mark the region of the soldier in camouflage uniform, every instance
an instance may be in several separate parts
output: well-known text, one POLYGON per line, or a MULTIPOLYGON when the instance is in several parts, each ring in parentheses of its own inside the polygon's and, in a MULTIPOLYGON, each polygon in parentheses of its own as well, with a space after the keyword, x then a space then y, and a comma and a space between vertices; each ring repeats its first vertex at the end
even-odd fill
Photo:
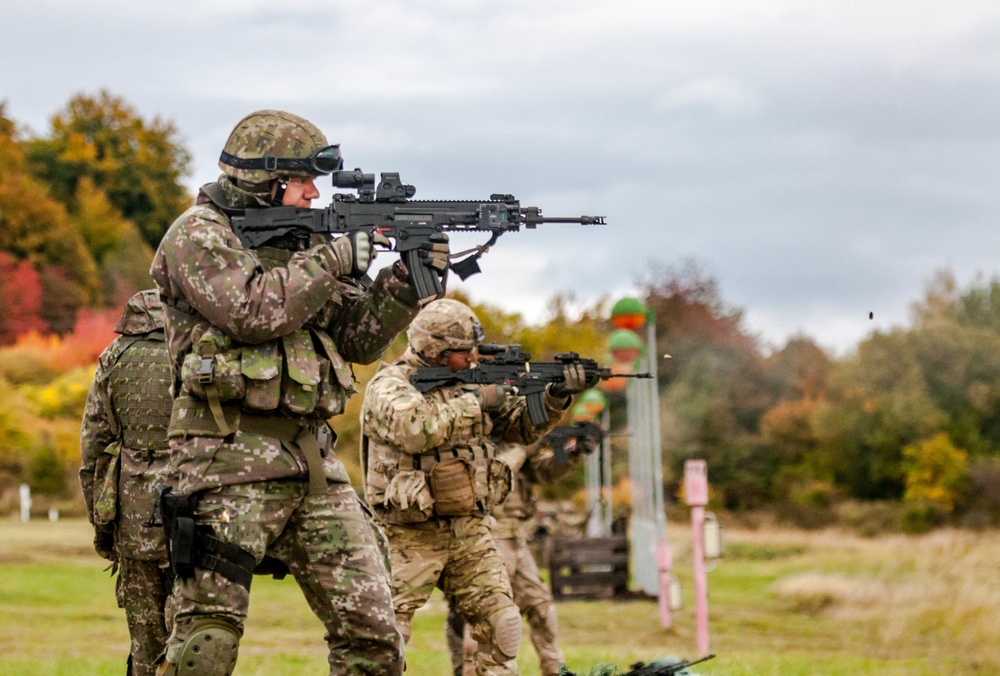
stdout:
POLYGON ((474 657, 477 675, 517 674, 516 657, 520 640, 520 617, 502 559, 490 533, 489 508, 508 495, 512 476, 510 466, 498 459, 493 438, 529 444, 553 426, 570 404, 570 394, 584 390, 584 373, 577 365, 567 367, 565 386, 549 388, 544 401, 552 422, 538 428, 531 423, 524 398, 502 385, 445 385, 423 394, 410 384, 410 375, 421 366, 446 365, 453 371, 473 366, 477 360, 476 346, 484 339, 481 326, 473 311, 459 301, 444 299, 431 302, 417 317, 407 331, 409 348, 395 364, 382 366, 369 383, 362 408, 362 461, 367 499, 383 524, 392 557, 393 599, 397 624, 405 639, 410 638, 412 614, 424 604, 438 585, 469 623, 478 648, 474 657))
MULTIPOLYGON (((233 234, 230 218, 249 208, 279 206, 309 207, 318 194, 314 178, 341 168, 339 152, 312 123, 289 113, 267 110, 248 115, 232 131, 219 162, 225 175, 201 188, 195 204, 172 224, 159 245, 151 271, 165 304, 166 330, 175 397, 169 430, 175 513, 163 515, 171 540, 171 565, 193 558, 174 586, 176 614, 161 673, 231 674, 249 602, 250 573, 268 548, 301 563, 295 576, 326 629, 331 674, 399 674, 403 668, 402 641, 395 627, 388 576, 371 521, 333 450, 334 434, 325 420, 341 412, 355 385, 350 362, 372 363, 416 314, 420 305, 408 271, 401 260, 382 270, 374 281, 362 279, 374 250, 366 235, 303 243, 274 241, 250 250, 233 234), (187 541, 194 538, 193 554, 187 558, 187 541), (309 590, 323 592, 321 600, 309 595, 309 590)), ((425 250, 422 262, 439 271, 447 267, 447 243, 425 250)))
POLYGON ((115 588, 118 605, 125 610, 131 644, 128 673, 137 676, 152 676, 168 635, 163 611, 172 585, 161 529, 143 526, 154 510, 154 485, 161 480, 167 464, 167 426, 171 412, 169 360, 164 339, 161 305, 156 290, 137 293, 128 302, 115 330, 120 334, 100 355, 97 370, 86 402, 81 431, 82 461, 79 476, 91 523, 95 530, 95 550, 120 569, 115 588))
MULTIPOLYGON (((540 578, 538 568, 528 545, 533 537, 537 504, 535 486, 542 483, 553 483, 563 478, 576 466, 581 455, 576 440, 570 439, 564 446, 567 463, 558 463, 552 447, 539 441, 529 446, 503 444, 499 456, 508 463, 514 472, 514 488, 505 500, 494 508, 492 513, 496 521, 491 532, 506 565, 506 570, 511 582, 514 600, 530 628, 530 637, 540 662, 542 676, 558 676, 565 663, 565 658, 557 643, 558 624, 555 607, 550 589, 540 578)), ((469 666, 472 658, 470 641, 466 639, 463 654, 456 655, 455 647, 464 643, 457 632, 462 624, 459 618, 449 617, 446 628, 455 674, 463 673, 457 665, 465 663, 465 673, 471 673, 469 666)), ((450 614, 455 610, 449 607, 450 614)))

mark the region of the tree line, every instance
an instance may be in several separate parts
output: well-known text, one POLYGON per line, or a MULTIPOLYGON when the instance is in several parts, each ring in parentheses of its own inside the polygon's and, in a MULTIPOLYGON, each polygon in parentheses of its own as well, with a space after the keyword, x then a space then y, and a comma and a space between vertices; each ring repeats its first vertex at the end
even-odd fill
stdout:
MULTIPOLYGON (((1000 280, 981 278, 960 289, 949 271, 936 271, 922 298, 914 302, 909 325, 871 334, 846 356, 833 357, 807 335, 794 336, 781 346, 767 346, 745 326, 742 309, 724 302, 715 279, 695 261, 653 264, 636 281, 642 299, 657 317, 657 351, 673 357, 658 362, 666 495, 674 501, 681 499, 683 462, 690 458, 707 458, 714 507, 736 511, 768 510, 806 527, 838 521, 876 530, 895 528, 918 530, 949 521, 978 526, 1000 523, 1000 280)), ((43 135, 18 128, 0 102, 0 506, 20 481, 35 481, 55 496, 72 494, 78 454, 75 435, 93 364, 125 299, 151 285, 147 270, 160 236, 192 199, 181 181, 188 175, 190 155, 170 121, 145 119, 124 100, 105 91, 94 96, 78 95, 52 117, 43 135)), ((529 326, 519 314, 472 303, 484 320, 489 340, 520 343, 538 359, 569 350, 600 357, 610 330, 607 298, 586 306, 563 294, 553 296, 546 322, 529 326)), ((337 422, 344 457, 350 466, 356 446, 356 423, 350 411, 337 422)), ((627 472, 625 438, 616 438, 613 455, 616 477, 627 472)), ((365 381, 372 369, 362 368, 358 376, 365 381)))
POLYGON ((146 120, 124 100, 104 90, 95 96, 77 95, 50 119, 47 132, 39 135, 20 128, 7 116, 5 103, 0 103, 0 345, 11 343, 27 329, 63 335, 72 330, 79 309, 118 306, 137 290, 151 286, 148 270, 156 244, 174 218, 188 206, 191 198, 181 180, 188 174, 190 156, 172 123, 157 119, 146 120))

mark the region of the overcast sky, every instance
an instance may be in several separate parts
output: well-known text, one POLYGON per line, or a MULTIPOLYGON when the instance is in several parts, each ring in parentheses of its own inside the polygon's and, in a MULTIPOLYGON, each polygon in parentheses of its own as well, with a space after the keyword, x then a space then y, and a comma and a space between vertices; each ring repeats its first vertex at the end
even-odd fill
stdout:
POLYGON ((651 264, 676 265, 690 257, 718 280, 724 301, 746 310, 746 327, 776 347, 799 332, 842 354, 874 330, 903 325, 934 272, 948 267, 963 285, 1000 269, 1000 2, 984 1, 776 0, 672 2, 664 0, 425 0, 340 1, 176 0, 161 2, 71 0, 16 0, 5 3, 0 56, 0 96, 13 120, 40 134, 74 94, 107 90, 131 103, 143 117, 170 119, 194 157, 190 188, 217 178, 217 155, 234 123, 253 109, 282 108, 311 119, 341 146, 347 165, 370 172, 399 171, 420 198, 481 198, 507 192, 551 215, 604 214, 609 224, 601 229, 557 224, 504 237, 481 262, 484 273, 462 285, 472 297, 540 320, 553 293, 571 291, 584 301, 628 294, 651 264))

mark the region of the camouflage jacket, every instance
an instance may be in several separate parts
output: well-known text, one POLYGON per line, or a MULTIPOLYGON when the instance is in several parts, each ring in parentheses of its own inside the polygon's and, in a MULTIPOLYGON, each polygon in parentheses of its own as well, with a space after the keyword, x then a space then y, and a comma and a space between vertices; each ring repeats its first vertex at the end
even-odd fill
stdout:
POLYGON ((169 362, 163 336, 162 314, 157 292, 147 291, 135 295, 128 303, 116 330, 120 335, 100 355, 96 372, 85 406, 81 429, 81 464, 79 476, 90 520, 95 529, 95 549, 106 558, 160 559, 165 557, 161 530, 142 526, 152 515, 154 503, 154 486, 165 477, 168 456, 166 433, 171 408, 169 362))
MULTIPOLYGON (((355 391, 351 362, 372 363, 418 313, 418 299, 401 261, 381 271, 370 285, 346 276, 349 263, 340 261, 326 242, 298 252, 263 247, 257 250, 246 248, 230 228, 230 217, 250 207, 264 206, 254 195, 242 191, 224 178, 201 189, 196 203, 171 225, 159 245, 150 272, 165 303, 166 334, 171 360, 176 414, 170 430, 170 438, 222 437, 228 435, 190 422, 196 415, 187 415, 187 422, 178 421, 178 406, 206 406, 213 393, 200 384, 199 364, 206 364, 215 396, 232 411, 318 422, 341 413, 348 397, 355 391)), ((242 474, 265 480, 272 466, 281 477, 300 462, 247 455, 242 474)), ((233 466, 220 457, 221 467, 233 466)), ((228 483, 224 476, 215 483, 228 483)))
MULTIPOLYGON (((519 471, 515 472, 512 490, 505 500, 493 508, 492 513, 497 523, 492 530, 495 539, 511 539, 517 536, 530 541, 537 509, 536 485, 556 482, 565 477, 576 468, 581 454, 573 452, 567 454, 569 462, 564 465, 557 464, 553 449, 546 444, 537 443, 527 447, 527 457, 519 471)), ((504 457, 505 451, 501 448, 500 457, 504 457)))
POLYGON ((481 407, 476 385, 443 386, 422 394, 409 382, 410 375, 418 368, 429 364, 409 349, 393 365, 383 364, 367 386, 361 412, 362 446, 362 466, 367 500, 386 522, 399 524, 425 521, 435 516, 431 476, 436 465, 443 459, 458 457, 468 460, 475 490, 475 497, 483 515, 510 491, 511 472, 509 466, 496 458, 496 445, 493 439, 529 445, 556 425, 565 410, 566 400, 545 395, 545 405, 550 414, 550 422, 538 427, 532 425, 524 398, 512 398, 499 412, 487 413, 481 407))

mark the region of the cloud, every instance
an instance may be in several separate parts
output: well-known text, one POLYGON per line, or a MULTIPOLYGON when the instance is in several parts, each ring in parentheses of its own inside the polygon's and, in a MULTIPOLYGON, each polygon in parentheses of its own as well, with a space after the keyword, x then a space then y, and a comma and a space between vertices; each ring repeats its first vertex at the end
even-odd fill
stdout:
POLYGON ((726 115, 753 114, 759 111, 762 104, 759 94, 752 88, 740 82, 726 78, 709 78, 683 84, 663 93, 656 101, 656 109, 663 113, 680 112, 708 112, 726 115))
POLYGON ((0 45, 3 62, 0 85, 9 116, 39 133, 73 95, 107 88, 147 115, 172 120, 195 156, 190 187, 216 179, 218 152, 233 124, 250 110, 281 106, 313 120, 341 145, 348 164, 370 172, 395 171, 417 187, 417 198, 484 198, 494 192, 509 192, 552 215, 592 213, 609 218, 603 229, 552 226, 505 236, 482 261, 484 273, 466 283, 475 298, 540 316, 553 293, 572 291, 584 299, 631 292, 636 273, 651 259, 668 264, 691 256, 716 273, 724 300, 745 308, 749 327, 774 343, 805 330, 822 342, 846 350, 873 328, 903 321, 934 270, 950 266, 961 280, 997 270, 1000 162, 1000 5, 990 0, 889 0, 877 3, 784 0, 679 2, 579 0, 440 0, 363 3, 358 0, 306 0, 278 8, 261 0, 156 3, 38 0, 5 8, 5 25, 17 26, 0 45))

